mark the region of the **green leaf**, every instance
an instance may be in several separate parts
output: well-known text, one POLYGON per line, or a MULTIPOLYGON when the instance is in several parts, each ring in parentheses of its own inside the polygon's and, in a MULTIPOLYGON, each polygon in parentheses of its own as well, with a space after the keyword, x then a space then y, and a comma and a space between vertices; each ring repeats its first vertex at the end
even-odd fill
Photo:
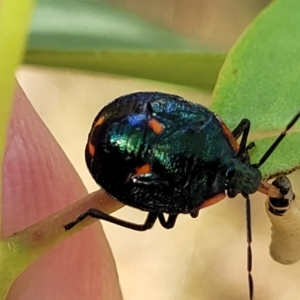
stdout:
POLYGON ((132 14, 119 10, 97 1, 89 0, 39 0, 33 21, 27 50, 24 63, 51 67, 76 69, 86 71, 101 72, 142 78, 189 86, 211 91, 215 84, 220 68, 226 55, 209 52, 207 47, 172 32, 142 19, 132 14))
MULTIPOLYGON (((270 144, 300 108, 300 61, 299 57, 300 49, 300 0, 279 0, 272 3, 252 24, 229 54, 221 71, 216 87, 211 108, 221 116, 231 129, 243 118, 251 119, 252 127, 250 140, 255 140, 257 147, 251 151, 252 162, 257 162, 270 144)), ((292 129, 298 133, 289 134, 262 168, 262 172, 265 177, 273 177, 279 172, 287 173, 300 167, 300 121, 292 129)))
POLYGON ((135 15, 109 6, 98 1, 84 0, 39 0, 37 6, 32 23, 31 31, 28 42, 28 48, 32 50, 72 50, 135 49, 186 50, 199 49, 199 43, 178 35, 164 28, 146 21, 135 15))
POLYGON ((68 52, 27 51, 24 62, 30 64, 42 65, 52 67, 77 69, 79 70, 105 72, 107 73, 130 76, 149 79, 188 86, 203 89, 212 90, 225 57, 221 54, 210 54, 187 52, 183 53, 177 52, 136 51, 110 51, 88 52, 68 52))

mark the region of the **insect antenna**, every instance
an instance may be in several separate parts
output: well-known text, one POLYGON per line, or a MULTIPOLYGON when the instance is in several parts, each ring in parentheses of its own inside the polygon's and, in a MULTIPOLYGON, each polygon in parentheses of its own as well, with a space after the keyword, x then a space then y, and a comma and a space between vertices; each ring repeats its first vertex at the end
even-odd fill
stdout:
POLYGON ((251 212, 250 199, 248 194, 243 194, 243 196, 246 200, 246 224, 247 244, 247 264, 248 278, 249 298, 251 300, 253 299, 254 285, 252 276, 251 271, 252 273, 252 250, 251 245, 252 239, 251 220, 251 212))
POLYGON ((293 118, 288 124, 286 127, 277 138, 265 153, 261 158, 259 162, 252 165, 256 168, 258 168, 265 163, 265 162, 273 152, 286 135, 289 129, 291 129, 300 117, 300 111, 298 111, 296 115, 293 118))

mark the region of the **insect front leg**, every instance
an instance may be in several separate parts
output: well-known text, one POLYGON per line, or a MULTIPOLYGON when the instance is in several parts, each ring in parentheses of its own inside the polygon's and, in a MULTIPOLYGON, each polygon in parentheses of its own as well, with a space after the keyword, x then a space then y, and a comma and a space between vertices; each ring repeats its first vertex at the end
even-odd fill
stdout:
POLYGON ((69 230, 72 228, 77 224, 83 220, 88 217, 96 218, 97 219, 101 219, 127 228, 139 231, 144 231, 152 228, 155 222, 158 217, 159 213, 155 212, 149 212, 144 224, 137 224, 133 223, 120 219, 114 217, 95 209, 90 209, 77 216, 77 218, 76 219, 69 223, 64 226, 65 230, 69 230))
POLYGON ((251 124, 249 120, 247 119, 242 119, 240 123, 237 126, 232 132, 232 136, 233 135, 235 139, 237 139, 242 135, 240 146, 239 154, 243 154, 244 153, 255 146, 254 142, 251 142, 248 146, 247 143, 248 137, 250 129, 251 124))
POLYGON ((232 135, 233 135, 235 139, 237 139, 243 134, 246 129, 248 129, 248 133, 249 132, 250 126, 250 121, 247 119, 242 119, 235 129, 232 131, 232 135))

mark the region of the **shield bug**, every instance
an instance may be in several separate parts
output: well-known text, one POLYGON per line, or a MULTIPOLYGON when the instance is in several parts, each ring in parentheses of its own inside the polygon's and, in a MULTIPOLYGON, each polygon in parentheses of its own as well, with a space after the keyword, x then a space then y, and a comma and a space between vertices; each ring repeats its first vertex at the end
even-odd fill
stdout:
MULTIPOLYGON (((119 97, 101 110, 94 120, 89 136, 85 152, 86 162, 90 172, 97 183, 110 195, 125 204, 149 212, 144 224, 136 224, 119 219, 92 208, 84 212, 64 227, 67 231, 88 216, 105 220, 135 230, 143 231, 151 228, 157 218, 163 227, 168 229, 174 226, 179 213, 188 213, 194 218, 198 216, 199 210, 223 199, 226 195, 231 198, 240 193, 245 197, 247 210, 248 270, 249 294, 252 299, 253 287, 251 272, 251 247, 250 204, 249 195, 259 190, 268 194, 272 194, 272 187, 263 181, 259 167, 264 163, 300 116, 299 111, 286 128, 265 153, 257 164, 251 164, 248 151, 255 143, 246 144, 250 128, 250 120, 242 119, 235 129, 231 132, 218 116, 206 108, 198 104, 192 103, 178 96, 157 92, 139 92, 119 97), (168 214, 168 218, 164 218, 164 213, 168 214)), ((275 187, 273 191, 277 197, 280 193, 275 187)))

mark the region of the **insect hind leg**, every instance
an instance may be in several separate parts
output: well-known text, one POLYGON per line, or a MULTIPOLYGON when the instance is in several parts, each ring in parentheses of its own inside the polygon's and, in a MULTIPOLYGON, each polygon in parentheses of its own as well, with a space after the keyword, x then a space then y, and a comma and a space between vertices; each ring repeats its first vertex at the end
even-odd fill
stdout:
POLYGON ((155 222, 158 217, 159 213, 155 212, 149 212, 144 224, 137 224, 125 221, 126 220, 119 219, 114 217, 95 209, 90 209, 77 216, 77 218, 76 219, 69 223, 64 226, 65 230, 69 230, 75 226, 77 224, 84 220, 85 218, 90 217, 107 221, 120 226, 134 230, 140 231, 144 231, 152 228, 155 222))

